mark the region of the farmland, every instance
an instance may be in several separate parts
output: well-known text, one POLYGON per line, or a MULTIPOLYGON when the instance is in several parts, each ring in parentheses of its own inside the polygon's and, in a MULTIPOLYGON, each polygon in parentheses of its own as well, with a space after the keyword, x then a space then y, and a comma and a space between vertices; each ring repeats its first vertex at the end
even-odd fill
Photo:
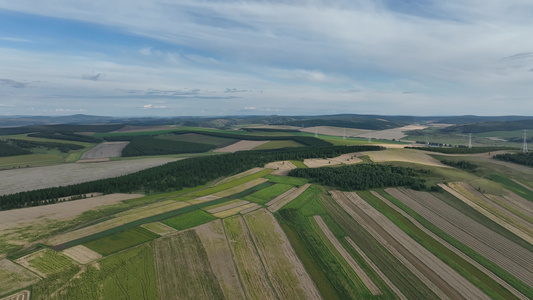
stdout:
MULTIPOLYGON (((0 261, 0 298, 27 289, 33 299, 421 299, 533 299, 533 203, 533 178, 531 168, 497 160, 487 155, 461 155, 429 154, 421 150, 347 147, 308 148, 265 150, 190 158, 164 167, 145 171, 135 182, 151 182, 129 193, 112 194, 48 205, 0 211, 0 249, 5 256, 0 261), (467 164, 476 164, 476 168, 459 169, 467 164), (360 184, 371 181, 380 182, 374 185, 360 184), (342 187, 347 178, 354 181, 342 187), (403 177, 415 181, 405 183, 403 177), (443 158, 451 165, 442 165, 443 158)), ((313 136, 306 133, 261 130, 229 131, 200 129, 180 134, 171 134, 172 127, 159 132, 102 133, 100 137, 123 138, 133 134, 150 134, 150 138, 178 142, 203 143, 220 147, 237 142, 242 136, 273 137, 313 136), (239 137, 230 142, 226 135, 239 137)), ((9 189, 10 175, 20 170, 20 176, 31 176, 33 168, 2 171, 1 191, 9 189)), ((45 170, 67 166, 100 166, 150 161, 143 159, 51 166, 45 170)), ((102 181, 111 190, 125 181, 102 181)), ((41 173, 34 185, 57 175, 41 173)), ((276 147, 295 141, 274 139, 276 147)), ((399 134, 404 130, 399 128, 388 133, 399 134)), ((339 136, 324 138, 342 141, 339 136)))

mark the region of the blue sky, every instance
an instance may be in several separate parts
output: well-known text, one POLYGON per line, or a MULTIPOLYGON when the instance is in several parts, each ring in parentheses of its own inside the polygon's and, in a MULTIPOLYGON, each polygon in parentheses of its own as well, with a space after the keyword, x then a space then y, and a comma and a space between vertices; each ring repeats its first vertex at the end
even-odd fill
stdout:
POLYGON ((451 0, 443 1, 421 0, 308 0, 271 0, 243 1, 187 0, 179 1, 157 0, 132 1, 0 0, 0 115, 69 115, 78 113, 115 116, 231 115, 252 114, 305 115, 342 113, 420 115, 501 115, 506 114, 533 115, 533 2, 528 0, 451 0))

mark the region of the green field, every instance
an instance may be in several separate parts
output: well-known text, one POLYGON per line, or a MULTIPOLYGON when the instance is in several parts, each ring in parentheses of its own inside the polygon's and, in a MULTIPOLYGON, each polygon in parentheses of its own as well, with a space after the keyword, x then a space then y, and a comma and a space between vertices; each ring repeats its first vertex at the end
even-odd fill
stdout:
POLYGON ((74 267, 74 263, 71 259, 60 253, 52 250, 46 249, 39 253, 39 255, 29 261, 29 265, 33 268, 44 274, 49 275, 55 274, 67 269, 74 267))
POLYGON ((49 165, 62 163, 64 161, 64 157, 58 154, 30 154, 26 155, 23 155, 7 157, 0 157, 0 169, 8 169, 29 167, 33 167, 49 165))
POLYGON ((298 168, 307 168, 307 167, 302 161, 292 160, 291 159, 291 163, 292 163, 298 168))
POLYGON ((291 185, 279 183, 256 192, 243 198, 245 200, 257 203, 263 205, 278 196, 282 194, 294 186, 291 185))
POLYGON ((84 244, 87 247, 105 256, 146 242, 154 239, 160 236, 141 227, 137 227, 135 228, 129 229, 98 239, 89 242, 84 244))
POLYGON ((282 148, 299 147, 304 147, 306 146, 302 144, 292 140, 280 140, 278 141, 270 141, 254 148, 254 149, 251 150, 263 150, 278 149, 282 148))
POLYGON ((233 188, 258 178, 264 177, 272 172, 274 170, 266 169, 251 175, 237 179, 233 181, 212 187, 196 192, 190 194, 186 196, 190 197, 199 197, 208 195, 212 194, 233 188))
POLYGON ((194 227, 217 219, 217 218, 206 212, 202 210, 197 210, 192 212, 181 215, 162 221, 162 223, 174 228, 178 230, 182 230, 194 227))
POLYGON ((301 186, 309 182, 307 179, 303 178, 299 178, 286 176, 270 175, 266 175, 265 178, 269 179, 270 182, 285 184, 291 185, 294 186, 301 186))

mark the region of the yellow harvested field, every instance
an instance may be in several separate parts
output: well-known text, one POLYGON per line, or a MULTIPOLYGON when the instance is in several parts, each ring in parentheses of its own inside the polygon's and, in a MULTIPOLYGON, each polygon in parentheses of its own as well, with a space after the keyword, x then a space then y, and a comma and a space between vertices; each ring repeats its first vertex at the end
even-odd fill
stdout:
POLYGON ((141 225, 142 227, 155 233, 161 236, 165 236, 176 232, 177 230, 167 225, 160 222, 151 222, 153 223, 149 223, 141 225))
POLYGON ((302 194, 311 184, 306 184, 302 186, 293 191, 289 194, 283 197, 280 196, 287 194, 285 193, 279 196, 267 203, 268 209, 271 212, 275 212, 302 194))
POLYGON ((377 162, 389 162, 391 161, 406 162, 425 165, 436 166, 450 168, 450 167, 443 164, 422 151, 411 149, 388 149, 386 150, 380 151, 362 152, 363 155, 368 155, 372 161, 377 162))
POLYGON ((213 194, 213 196, 221 197, 221 198, 230 196, 237 193, 241 192, 268 181, 268 179, 264 178, 259 178, 255 179, 235 187, 219 192, 213 194))
POLYGON ((63 220, 73 218, 86 211, 105 205, 115 204, 124 200, 132 199, 145 196, 141 194, 111 194, 107 195, 59 203, 35 207, 31 207, 11 210, 7 211, 0 211, 0 230, 16 227, 23 225, 28 225, 28 223, 41 222, 47 219, 54 220, 63 220))
POLYGON ((230 248, 224 232, 224 228, 221 220, 218 220, 199 226, 194 229, 201 241, 205 249, 212 270, 218 281, 226 299, 245 299, 244 293, 241 286, 233 260, 230 248))
POLYGON ((243 216, 248 228, 257 251, 262 261, 271 283, 279 298, 280 299, 322 299, 315 285, 306 271, 302 263, 296 254, 285 234, 272 214, 265 209, 262 209, 243 216))
POLYGON ((47 244, 52 245, 57 245, 96 233, 122 225, 130 222, 177 209, 191 205, 186 202, 177 202, 172 200, 168 200, 158 203, 156 203, 121 213, 114 218, 100 223, 63 234, 52 238, 47 241, 47 244))
POLYGON ((212 208, 207 207, 206 209, 208 213, 214 214, 227 210, 242 206, 251 202, 243 200, 237 200, 235 201, 229 201, 232 203, 224 203, 224 205, 217 205, 216 207, 212 208))
POLYGON ((242 140, 240 141, 225 147, 218 149, 214 150, 214 152, 228 152, 233 153, 239 151, 243 151, 252 150, 252 149, 268 142, 269 141, 256 141, 242 140))
POLYGON ((246 211, 253 208, 256 209, 260 207, 261 206, 255 203, 248 203, 250 204, 241 205, 241 206, 230 209, 213 214, 213 216, 217 217, 218 218, 226 218, 242 212, 242 211, 246 211))
POLYGON ((315 215, 314 219, 326 237, 346 261, 359 278, 363 283, 370 291, 374 296, 381 295, 381 291, 371 279, 346 250, 340 243, 331 231, 327 226, 320 215, 315 215))
POLYGON ((41 279, 38 276, 26 269, 6 259, 0 259, 0 295, 4 295, 20 289, 24 288, 37 282, 41 279))
POLYGON ((265 168, 271 169, 276 170, 270 174, 275 175, 286 176, 290 170, 298 168, 291 162, 289 161, 279 161, 277 162, 273 162, 266 165, 265 164, 265 168))
POLYGON ((490 219, 515 234, 529 243, 533 244, 533 227, 528 226, 516 218, 500 209, 486 200, 484 196, 471 187, 459 182, 449 183, 448 186, 444 184, 439 184, 439 186, 490 219))
POLYGON ((359 129, 347 128, 328 126, 316 126, 314 127, 309 127, 300 129, 301 132, 316 133, 325 135, 338 136, 343 136, 345 132, 347 137, 358 136, 365 133, 370 131, 371 130, 359 129))
POLYGON ((77 262, 81 264, 86 264, 94 261, 101 258, 103 256, 102 255, 82 245, 78 245, 64 250, 63 249, 62 253, 77 262))
POLYGON ((361 162, 362 160, 356 157, 356 153, 348 153, 334 158, 328 159, 305 159, 303 163, 308 167, 311 168, 316 168, 320 167, 336 165, 345 164, 355 164, 361 162))
POLYGON ((211 195, 206 195, 208 196, 204 196, 190 200, 187 200, 186 202, 193 205, 196 204, 205 203, 203 202, 208 202, 222 198, 217 196, 211 195))
POLYGON ((29 290, 24 290, 17 293, 0 299, 1 300, 29 300, 31 295, 29 290))
POLYGON ((251 169, 241 173, 228 177, 225 178, 217 182, 216 183, 214 186, 223 184, 229 182, 248 176, 259 172, 263 170, 264 168, 257 167, 252 169, 251 169))

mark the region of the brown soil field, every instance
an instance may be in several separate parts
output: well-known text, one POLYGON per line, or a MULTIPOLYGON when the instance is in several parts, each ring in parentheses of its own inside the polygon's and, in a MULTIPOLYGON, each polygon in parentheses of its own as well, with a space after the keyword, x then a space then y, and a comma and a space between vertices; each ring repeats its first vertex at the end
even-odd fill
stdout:
POLYGON ((369 131, 369 130, 362 129, 344 128, 340 127, 324 126, 318 126, 314 127, 309 127, 301 129, 299 131, 311 133, 316 133, 324 135, 339 136, 343 136, 345 131, 347 137, 357 136, 365 133, 369 131))
MULTIPOLYGON (((285 193, 279 196, 267 203, 268 209, 271 212, 275 212, 302 194, 311 184, 306 184, 298 188, 289 194, 285 196, 283 196, 287 193, 285 193)), ((288 190, 291 191, 292 189, 288 190)))
POLYGON ((156 266, 159 290, 159 295, 161 299, 219 299, 224 295, 212 270, 205 250, 195 230, 188 230, 179 233, 171 235, 155 240, 155 252, 156 266))
MULTIPOLYGON (((385 216, 367 203, 355 193, 345 193, 350 200, 363 212, 382 228, 402 246, 412 254, 412 258, 405 252, 401 254, 408 259, 437 286, 443 292, 452 299, 460 299, 461 297, 465 299, 491 299, 473 284, 417 242, 385 216), (417 261, 420 261, 425 267, 420 265, 417 261)), ((403 252, 400 248, 394 247, 401 252, 403 252)))
POLYGON ((35 207, 31 207, 4 211, 0 211, 0 230, 17 227, 31 223, 39 223, 48 219, 51 220, 63 220, 72 218, 84 212, 101 206, 113 204, 126 200, 144 196, 140 194, 110 194, 107 195, 59 203, 35 207))
POLYGON ((407 300, 407 298, 388 278, 370 259, 356 244, 350 237, 346 236, 345 238, 348 242, 358 253, 365 261, 380 277, 398 297, 399 299, 403 300, 407 300))
POLYGON ((355 164, 361 162, 362 160, 356 157, 356 153, 348 153, 334 158, 328 159, 305 159, 303 162, 307 167, 312 168, 316 168, 325 166, 329 166, 343 164, 355 164))
POLYGON ((154 223, 149 223, 141 225, 142 227, 155 233, 161 236, 165 236, 176 232, 177 230, 167 225, 160 222, 152 222, 154 223))
POLYGON ((214 196, 224 198, 222 197, 227 197, 237 193, 241 192, 268 181, 268 179, 264 178, 257 178, 245 183, 229 189, 219 192, 212 194, 214 196))
POLYGON ((448 186, 443 184, 439 184, 443 189, 467 204, 493 221, 497 223, 511 232, 532 244, 533 244, 533 228, 525 224, 515 217, 504 211, 501 207, 497 207, 483 195, 471 187, 465 184, 455 182, 457 183, 448 183, 448 186))
POLYGON ((226 299, 246 299, 236 271, 229 245, 224 232, 224 228, 221 220, 217 220, 197 227, 195 229, 206 251, 211 268, 219 283, 224 293, 226 299))
POLYGON ((443 167, 450 168, 450 167, 443 164, 439 161, 431 157, 422 151, 410 149, 389 149, 381 151, 363 152, 361 154, 369 156, 372 161, 377 162, 385 162, 394 161, 407 162, 426 165, 443 167))
POLYGON ((269 141, 253 141, 243 140, 238 142, 237 142, 228 146, 218 149, 214 150, 214 152, 227 152, 234 153, 232 152, 251 150, 256 147, 266 143, 269 141))
POLYGON ((59 235, 51 238, 46 243, 50 245, 57 245, 96 233, 122 225, 130 222, 177 209, 190 205, 188 202, 177 202, 172 200, 168 200, 137 208, 124 212, 118 214, 113 218, 91 226, 86 227, 59 235))
POLYGON ((285 234, 272 214, 265 209, 262 209, 246 215, 245 214, 244 219, 251 235, 258 253, 261 258, 272 285, 280 299, 322 299, 315 285, 291 245, 285 234))
POLYGON ((77 262, 81 264, 87 264, 101 258, 103 256, 98 253, 82 245, 79 245, 63 250, 62 253, 77 262))
POLYGON ((4 295, 20 289, 24 288, 37 282, 41 279, 38 276, 26 269, 6 259, 0 259, 0 295, 4 295))
MULTIPOLYGON (((346 212, 378 241, 393 255, 400 261, 417 277, 440 298, 449 298, 448 294, 456 292, 450 286, 443 282, 442 279, 419 260, 407 249, 399 243, 383 228, 368 216, 343 193, 338 191, 331 191, 330 193, 339 205, 344 208, 346 212), (434 282, 434 280, 440 283, 438 287, 434 282)), ((458 297, 460 300, 462 297, 458 297)))
POLYGON ((31 294, 29 290, 24 290, 10 296, 5 297, 0 299, 1 300, 29 300, 31 294))
POLYGON ((250 237, 250 234, 242 216, 235 216, 223 220, 226 234, 230 247, 233 259, 245 294, 248 299, 277 299, 277 296, 270 284, 263 265, 254 245, 250 237))
POLYGON ((467 246, 484 256, 511 274, 533 287, 533 254, 527 250, 508 239, 498 234, 460 212, 429 193, 403 189, 394 189, 390 188, 385 191, 408 206, 427 220, 467 246))
POLYGON ((111 161, 100 163, 81 164, 77 163, 67 164, 30 168, 4 170, 0 171, 0 195, 11 194, 24 191, 68 185, 101 179, 115 177, 139 171, 145 169, 165 164, 183 158, 147 158, 142 159, 115 161, 111 161))
POLYGON ((214 214, 212 215, 218 218, 226 218, 230 216, 232 216, 236 214, 241 213, 244 211, 252 211, 257 209, 261 207, 261 206, 255 203, 247 203, 249 204, 241 205, 241 206, 226 210, 214 214))
POLYGON ((276 170, 270 174, 275 175, 286 176, 289 172, 290 170, 298 168, 291 162, 289 161, 279 161, 277 162, 273 162, 266 165, 265 164, 265 168, 271 169, 276 170))
POLYGON ((104 142, 91 149, 83 154, 80 159, 82 160, 93 159, 98 159, 114 157, 120 157, 123 149, 130 143, 128 142, 104 142))
POLYGON ((352 269, 363 283, 370 291, 374 295, 381 295, 381 291, 375 284, 368 276, 365 272, 357 263, 341 244, 327 226, 321 217, 317 215, 313 217, 324 234, 350 266, 352 269))
POLYGON ((504 287, 520 299, 527 300, 528 298, 506 282, 486 268, 441 238, 426 228, 403 210, 397 207, 391 202, 376 192, 375 191, 371 191, 372 194, 384 202, 389 206, 394 209, 405 217, 420 229, 437 241, 474 266, 489 276, 494 280, 504 287))
POLYGON ((218 185, 233 181, 250 175, 254 174, 263 170, 264 168, 257 167, 235 175, 228 177, 225 178, 215 183, 214 185, 218 185))
POLYGON ((407 126, 390 129, 377 131, 373 131, 370 133, 363 133, 355 136, 357 137, 368 138, 370 134, 371 138, 374 139, 399 140, 407 136, 405 133, 406 131, 423 129, 429 126, 417 125, 407 125, 407 126))

